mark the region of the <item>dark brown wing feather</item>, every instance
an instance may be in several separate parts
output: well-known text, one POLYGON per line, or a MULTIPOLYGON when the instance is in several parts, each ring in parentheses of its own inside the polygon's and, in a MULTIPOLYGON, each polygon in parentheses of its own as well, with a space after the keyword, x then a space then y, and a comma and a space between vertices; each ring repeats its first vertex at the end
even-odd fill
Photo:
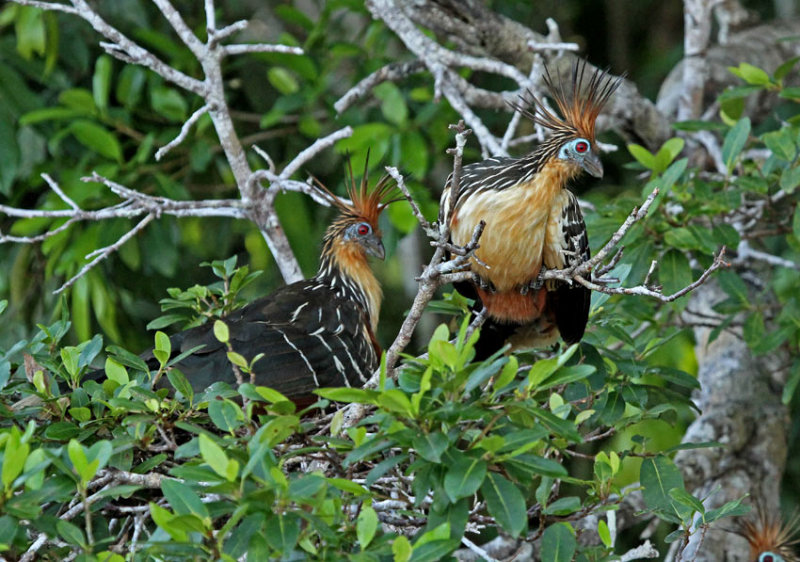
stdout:
MULTIPOLYGON (((366 315, 353 300, 338 297, 328 286, 305 280, 287 286, 246 306, 223 319, 228 327, 232 349, 249 361, 262 352, 264 356, 254 364, 255 384, 270 387, 292 398, 308 398, 315 388, 329 386, 361 386, 377 365, 377 357, 372 343, 365 335, 366 315)), ((215 338, 211 323, 176 334, 171 338, 174 355, 202 346, 200 350, 185 358, 175 366, 185 374, 196 393, 216 382, 222 381, 235 386, 236 379, 227 357, 227 348, 215 338)))
MULTIPOLYGON (((582 339, 587 324, 591 300, 591 290, 575 283, 570 286, 566 283, 561 283, 556 290, 549 293, 550 307, 554 314, 561 337, 568 344, 576 343, 582 339)), ((562 216, 562 232, 566 246, 565 257, 565 267, 569 267, 577 263, 588 260, 591 256, 585 224, 577 198, 570 192, 569 204, 564 208, 562 216)))

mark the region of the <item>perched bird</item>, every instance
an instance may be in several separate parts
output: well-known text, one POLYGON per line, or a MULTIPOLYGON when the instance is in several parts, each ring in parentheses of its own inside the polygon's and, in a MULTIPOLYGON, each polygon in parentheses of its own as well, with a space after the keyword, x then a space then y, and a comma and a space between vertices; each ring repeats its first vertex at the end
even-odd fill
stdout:
POLYGON ((530 92, 514 109, 552 133, 530 153, 520 158, 494 157, 463 167, 458 193, 451 193, 449 178, 441 199, 439 220, 451 222, 451 242, 461 246, 469 243, 476 225, 483 219, 486 224, 470 268, 474 275, 474 282, 455 285, 466 296, 479 300, 488 315, 476 348, 478 358, 485 358, 508 342, 516 349, 552 345, 559 336, 569 344, 582 339, 588 318, 591 291, 579 285, 540 280, 545 269, 561 269, 590 258, 590 253, 584 220, 576 196, 566 188, 569 181, 585 171, 598 179, 604 175, 595 138, 595 120, 622 79, 612 79, 603 71, 587 72, 584 62, 573 66, 569 91, 560 77, 556 82, 546 70, 545 82, 561 116, 549 109, 530 92), (450 217, 451 197, 455 197, 450 217))
POLYGON ((764 506, 757 502, 755 516, 747 518, 740 519, 737 532, 748 541, 750 549, 749 562, 800 562, 800 558, 795 553, 794 546, 800 541, 797 537, 799 528, 800 519, 796 513, 785 524, 780 515, 774 515, 767 511, 764 506))
MULTIPOLYGON (((386 199, 393 187, 388 176, 382 178, 373 190, 369 190, 366 169, 359 185, 355 180, 352 171, 348 195, 352 203, 345 202, 320 186, 340 214, 325 232, 318 273, 314 277, 284 286, 223 318, 229 329, 229 342, 233 350, 250 360, 260 353, 264 356, 254 364, 254 383, 276 389, 300 405, 308 405, 317 399, 311 392, 318 387, 362 385, 378 365, 381 349, 375 337, 382 298, 382 290, 367 260, 368 255, 383 259, 385 254, 377 219, 387 204, 386 199)), ((236 379, 227 355, 228 348, 214 337, 212 324, 205 324, 171 336, 173 355, 203 346, 176 364, 198 392, 219 380, 235 385, 236 379)))

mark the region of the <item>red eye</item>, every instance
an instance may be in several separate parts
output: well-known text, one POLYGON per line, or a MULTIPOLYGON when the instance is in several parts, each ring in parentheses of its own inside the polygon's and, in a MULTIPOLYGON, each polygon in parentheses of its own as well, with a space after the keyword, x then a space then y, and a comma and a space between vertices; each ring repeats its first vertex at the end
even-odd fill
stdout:
POLYGON ((578 141, 575 145, 575 150, 579 153, 584 153, 588 151, 589 147, 589 146, 588 142, 584 141, 580 140, 582 141, 578 141))
POLYGON ((358 234, 363 236, 364 235, 368 234, 370 230, 370 227, 366 224, 363 223, 358 225, 357 230, 358 234))

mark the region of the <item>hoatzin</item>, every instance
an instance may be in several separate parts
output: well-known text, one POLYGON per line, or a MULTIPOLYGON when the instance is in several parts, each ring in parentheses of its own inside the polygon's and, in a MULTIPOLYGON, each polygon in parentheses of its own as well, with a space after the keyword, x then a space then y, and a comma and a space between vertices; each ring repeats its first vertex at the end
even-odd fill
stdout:
POLYGON ((463 167, 458 194, 451 194, 449 177, 441 200, 439 221, 450 221, 452 242, 460 246, 468 243, 477 224, 482 220, 486 223, 475 257, 469 264, 475 281, 456 285, 460 292, 481 302, 488 314, 476 350, 478 359, 485 358, 509 342, 513 348, 543 347, 554 343, 560 335, 567 344, 579 341, 584 333, 590 305, 590 291, 582 286, 551 281, 542 284, 541 275, 545 269, 560 269, 590 258, 590 253, 584 220, 576 196, 567 189, 568 182, 584 171, 600 179, 604 173, 595 138, 595 121, 602 108, 619 84, 602 71, 588 73, 584 63, 573 66, 569 90, 560 78, 556 81, 545 71, 545 84, 561 115, 554 113, 530 92, 514 109, 551 132, 550 136, 530 153, 520 158, 494 157, 463 167), (452 195, 456 197, 451 216, 447 216, 452 195))
POLYGON ((737 532, 748 541, 750 552, 748 560, 752 562, 800 562, 794 547, 800 540, 798 533, 800 529, 800 517, 796 514, 784 523, 780 515, 774 515, 767 512, 764 506, 757 502, 756 506, 755 515, 740 519, 737 532))
MULTIPOLYGON (((382 299, 382 290, 368 263, 367 255, 383 259, 385 254, 377 219, 387 204, 386 198, 393 187, 388 176, 383 177, 373 190, 368 190, 366 169, 360 185, 352 178, 347 193, 353 203, 347 203, 320 186, 340 213, 325 233, 318 273, 312 278, 287 285, 223 318, 229 329, 229 341, 233 350, 250 360, 258 354, 265 355, 254 364, 255 384, 273 388, 299 404, 306 405, 316 401, 312 391, 318 387, 362 385, 378 365, 381 350, 375 336, 382 299)), ((215 338, 211 324, 205 324, 171 336, 173 355, 203 346, 176 364, 197 392, 221 380, 235 385, 236 379, 228 359, 226 346, 215 338)), ((159 381, 158 386, 165 386, 167 381, 159 381)))

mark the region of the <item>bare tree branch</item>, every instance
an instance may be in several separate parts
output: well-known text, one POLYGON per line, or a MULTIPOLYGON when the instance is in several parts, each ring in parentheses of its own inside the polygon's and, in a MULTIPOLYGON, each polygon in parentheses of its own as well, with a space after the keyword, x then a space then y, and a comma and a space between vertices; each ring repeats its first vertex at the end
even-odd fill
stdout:
MULTIPOLYGON (((246 27, 246 22, 237 22, 220 30, 216 29, 217 25, 213 0, 205 0, 204 5, 208 38, 205 43, 195 35, 169 0, 153 0, 174 31, 201 64, 205 77, 202 81, 187 75, 170 66, 111 26, 84 0, 71 0, 71 5, 33 0, 13 0, 17 3, 76 15, 87 21, 107 41, 100 44, 113 56, 127 62, 144 66, 168 80, 204 99, 204 105, 192 114, 182 126, 177 137, 157 152, 155 159, 159 159, 187 137, 190 129, 204 113, 209 113, 243 200, 245 212, 236 211, 236 216, 250 219, 258 225, 285 280, 290 283, 303 277, 273 206, 275 192, 284 189, 299 189, 297 184, 288 184, 289 177, 307 161, 337 140, 350 134, 350 129, 346 128, 324 139, 319 140, 303 151, 277 176, 268 173, 256 175, 250 168, 243 148, 235 130, 225 98, 221 62, 224 57, 237 54, 259 52, 277 52, 302 55, 302 49, 292 46, 252 44, 246 45, 219 45, 222 39, 246 27), (264 179, 276 184, 265 193, 259 184, 264 179)), ((97 220, 98 216, 86 215, 73 204, 65 200, 73 209, 73 216, 81 216, 80 220, 97 220)), ((160 201, 158 215, 173 204, 160 201)), ((122 209, 115 209, 109 216, 120 216, 122 209)), ((2 237, 0 241, 20 240, 17 238, 2 237)), ((136 199, 130 194, 122 196, 131 200, 136 199)), ((133 214, 140 214, 141 209, 135 209, 133 214)), ((196 207, 190 212, 195 213, 201 207, 196 207)), ((0 208, 4 213, 9 209, 0 208)))

